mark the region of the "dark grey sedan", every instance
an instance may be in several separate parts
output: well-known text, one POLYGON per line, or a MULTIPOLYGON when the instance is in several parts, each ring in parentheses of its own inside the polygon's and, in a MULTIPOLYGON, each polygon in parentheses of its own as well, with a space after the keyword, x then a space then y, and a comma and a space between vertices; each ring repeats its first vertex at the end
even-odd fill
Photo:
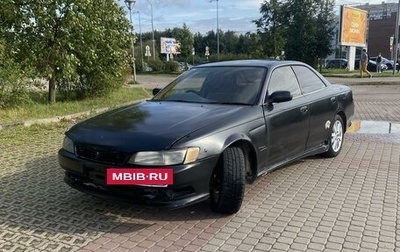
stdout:
POLYGON ((155 95, 152 99, 104 113, 77 124, 65 133, 64 143, 59 152, 59 163, 65 171, 65 180, 70 186, 87 193, 99 196, 126 200, 132 203, 171 207, 180 207, 209 199, 212 209, 217 212, 230 214, 239 211, 243 200, 246 182, 253 183, 258 177, 295 160, 312 155, 321 154, 327 157, 334 157, 339 154, 343 146, 344 134, 351 123, 354 110, 352 91, 349 87, 331 84, 311 67, 301 62, 288 61, 243 60, 212 63, 193 67, 163 89, 153 91, 155 95))

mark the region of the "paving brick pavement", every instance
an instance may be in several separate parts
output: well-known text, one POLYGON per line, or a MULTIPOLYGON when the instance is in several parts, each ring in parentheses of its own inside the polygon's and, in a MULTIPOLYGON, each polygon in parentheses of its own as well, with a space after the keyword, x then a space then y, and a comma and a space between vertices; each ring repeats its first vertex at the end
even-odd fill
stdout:
MULTIPOLYGON (((400 206, 399 195, 400 140, 393 134, 346 134, 343 151, 338 157, 331 159, 316 157, 306 158, 264 176, 246 187, 245 202, 237 214, 228 216, 212 213, 206 202, 178 210, 170 210, 141 207, 94 198, 71 189, 62 182, 63 173, 58 164, 56 154, 62 140, 63 130, 40 132, 32 141, 14 146, 0 142, 0 251, 149 251, 372 251, 400 251, 400 206)), ((400 87, 393 85, 377 85, 361 86, 353 86, 356 106, 356 119, 400 122, 400 87)))

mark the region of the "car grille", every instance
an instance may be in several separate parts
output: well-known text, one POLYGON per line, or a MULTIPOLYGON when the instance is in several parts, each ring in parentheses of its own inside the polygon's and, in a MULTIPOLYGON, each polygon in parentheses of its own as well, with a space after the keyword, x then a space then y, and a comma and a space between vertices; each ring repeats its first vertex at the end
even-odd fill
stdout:
POLYGON ((127 154, 125 153, 120 152, 106 149, 101 147, 88 145, 78 144, 76 146, 76 155, 81 158, 105 164, 120 165, 124 164, 126 162, 127 154))

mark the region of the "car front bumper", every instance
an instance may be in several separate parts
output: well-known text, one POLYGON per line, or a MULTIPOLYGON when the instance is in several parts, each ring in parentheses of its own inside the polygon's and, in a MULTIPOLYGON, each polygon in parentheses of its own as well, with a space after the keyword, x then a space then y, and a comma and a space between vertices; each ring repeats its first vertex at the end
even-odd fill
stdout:
MULTIPOLYGON (((213 169, 218 161, 218 156, 211 157, 192 164, 172 166, 174 175, 173 184, 164 187, 158 186, 152 186, 124 185, 120 186, 116 185, 107 185, 106 169, 111 165, 102 164, 87 160, 81 159, 71 153, 61 149, 58 154, 59 165, 65 170, 64 181, 70 186, 85 193, 103 198, 123 201, 135 204, 175 208, 190 205, 208 199, 209 195, 209 184, 213 169)), ((128 167, 120 167, 121 168, 130 168, 128 167)), ((112 166, 114 169, 118 167, 112 166)))

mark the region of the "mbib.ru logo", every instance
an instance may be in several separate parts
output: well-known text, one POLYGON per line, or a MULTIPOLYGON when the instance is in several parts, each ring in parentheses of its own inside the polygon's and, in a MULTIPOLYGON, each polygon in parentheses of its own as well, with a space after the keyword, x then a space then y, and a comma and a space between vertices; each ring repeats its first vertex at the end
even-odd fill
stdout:
POLYGON ((110 185, 173 185, 173 168, 162 168, 164 169, 156 168, 143 169, 127 168, 108 168, 107 171, 107 184, 110 185))

